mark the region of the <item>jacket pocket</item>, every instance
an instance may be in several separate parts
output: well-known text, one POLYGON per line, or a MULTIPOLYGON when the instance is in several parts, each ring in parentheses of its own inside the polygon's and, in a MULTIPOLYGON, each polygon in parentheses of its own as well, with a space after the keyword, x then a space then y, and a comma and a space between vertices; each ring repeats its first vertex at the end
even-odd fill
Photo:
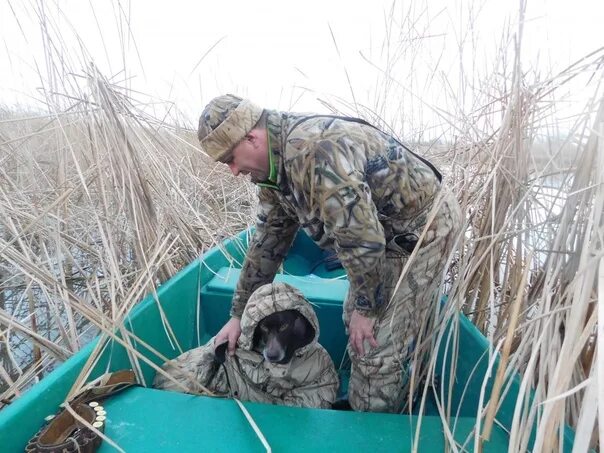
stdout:
POLYGON ((391 252, 399 256, 407 256, 411 254, 416 246, 418 242, 418 236, 414 233, 404 233, 395 235, 387 244, 386 247, 387 251, 391 252))

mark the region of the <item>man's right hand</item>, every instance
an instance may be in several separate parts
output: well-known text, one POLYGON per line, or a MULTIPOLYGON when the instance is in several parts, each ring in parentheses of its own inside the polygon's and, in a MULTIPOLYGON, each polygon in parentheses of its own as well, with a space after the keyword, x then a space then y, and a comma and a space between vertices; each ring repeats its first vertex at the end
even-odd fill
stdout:
POLYGON ((216 336, 214 341, 214 345, 219 345, 224 342, 228 340, 228 352, 230 356, 234 355, 237 342, 238 339, 241 334, 240 320, 236 318, 232 317, 221 329, 216 336))

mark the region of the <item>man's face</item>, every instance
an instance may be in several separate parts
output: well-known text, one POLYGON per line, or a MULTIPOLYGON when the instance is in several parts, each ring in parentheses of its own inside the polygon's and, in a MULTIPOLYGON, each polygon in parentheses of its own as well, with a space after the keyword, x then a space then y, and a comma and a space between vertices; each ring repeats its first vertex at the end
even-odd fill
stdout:
POLYGON ((250 174, 252 182, 260 182, 265 181, 268 177, 269 172, 268 149, 266 133, 266 129, 254 129, 233 149, 231 157, 226 163, 229 167, 234 176, 241 174, 245 175, 250 174))

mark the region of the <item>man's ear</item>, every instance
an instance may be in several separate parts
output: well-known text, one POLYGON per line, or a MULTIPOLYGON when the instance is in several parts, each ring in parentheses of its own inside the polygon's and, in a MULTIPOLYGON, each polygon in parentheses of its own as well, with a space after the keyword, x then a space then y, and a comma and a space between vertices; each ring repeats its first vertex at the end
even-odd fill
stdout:
POLYGON ((249 143, 255 147, 258 146, 259 142, 259 134, 258 130, 254 129, 252 129, 247 135, 246 133, 245 139, 250 142, 249 143))
POLYGON ((244 138, 249 141, 254 147, 261 148, 265 146, 266 139, 263 138, 267 133, 266 129, 259 128, 255 128, 250 131, 244 138))

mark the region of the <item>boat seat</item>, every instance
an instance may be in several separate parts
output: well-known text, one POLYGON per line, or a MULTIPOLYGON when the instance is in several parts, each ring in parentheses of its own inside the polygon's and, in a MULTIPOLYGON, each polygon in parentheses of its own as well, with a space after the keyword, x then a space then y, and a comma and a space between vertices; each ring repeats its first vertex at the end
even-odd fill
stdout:
MULTIPOLYGON (((127 452, 197 452, 201 451, 226 452, 258 452, 266 450, 234 400, 199 396, 139 387, 133 387, 112 397, 103 403, 107 413, 106 435, 127 452)), ((272 451, 303 452, 326 452, 349 451, 352 446, 357 451, 386 452, 410 452, 418 416, 298 408, 247 402, 243 403, 271 447, 272 451)), ((420 445, 429 445, 428 451, 444 451, 444 436, 440 416, 424 416, 421 422, 420 445)), ((507 452, 507 438, 503 431, 496 425, 490 441, 485 448, 486 452, 507 452)), ((456 420, 453 436, 462 444, 475 425, 475 418, 463 417, 456 420)), ((108 442, 102 442, 99 452, 115 451, 108 442)), ((471 437, 468 447, 473 447, 471 437)))
MULTIPOLYGON (((332 304, 341 306, 348 290, 349 284, 347 280, 343 279, 325 279, 312 274, 304 276, 279 273, 275 277, 275 281, 287 283, 299 289, 310 302, 317 304, 332 304)), ((219 269, 218 273, 205 285, 206 290, 215 293, 222 293, 232 295, 236 287, 242 269, 234 268, 224 267, 219 269)))

